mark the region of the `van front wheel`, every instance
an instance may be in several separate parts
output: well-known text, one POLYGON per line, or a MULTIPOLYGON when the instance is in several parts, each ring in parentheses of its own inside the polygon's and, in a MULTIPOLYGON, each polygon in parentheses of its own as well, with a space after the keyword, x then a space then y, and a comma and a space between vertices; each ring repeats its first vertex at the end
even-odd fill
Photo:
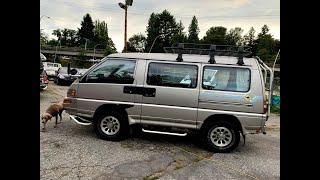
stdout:
POLYGON ((205 138, 207 146, 210 150, 215 152, 222 153, 229 152, 235 149, 238 145, 240 141, 240 133, 236 131, 236 128, 231 124, 227 122, 223 121, 220 121, 213 124, 209 127, 207 129, 205 132, 205 138))
POLYGON ((129 127, 127 119, 120 113, 117 111, 111 111, 109 112, 103 113, 99 116, 98 117, 94 124, 94 129, 97 135, 102 139, 113 141, 117 141, 122 139, 127 135, 129 131, 129 127))

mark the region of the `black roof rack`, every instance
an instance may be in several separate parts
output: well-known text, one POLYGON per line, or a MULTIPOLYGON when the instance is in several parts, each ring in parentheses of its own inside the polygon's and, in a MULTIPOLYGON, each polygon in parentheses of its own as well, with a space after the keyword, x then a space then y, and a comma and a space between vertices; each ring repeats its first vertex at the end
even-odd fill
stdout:
POLYGON ((237 64, 240 65, 244 65, 243 58, 244 57, 251 55, 251 50, 250 52, 251 47, 247 46, 241 46, 223 45, 205 44, 185 43, 177 43, 179 44, 174 44, 170 47, 164 47, 164 51, 167 53, 171 53, 178 54, 178 56, 176 60, 180 62, 183 61, 182 54, 194 54, 205 55, 209 55, 210 57, 208 62, 212 64, 216 63, 215 61, 215 57, 216 55, 221 56, 233 56, 238 57, 238 61, 237 64))

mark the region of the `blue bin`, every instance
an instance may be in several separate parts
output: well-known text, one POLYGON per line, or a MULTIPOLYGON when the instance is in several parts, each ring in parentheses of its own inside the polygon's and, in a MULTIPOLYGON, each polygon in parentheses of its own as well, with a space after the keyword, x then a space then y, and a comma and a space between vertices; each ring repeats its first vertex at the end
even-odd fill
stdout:
POLYGON ((275 105, 280 105, 280 96, 272 96, 272 104, 275 105))

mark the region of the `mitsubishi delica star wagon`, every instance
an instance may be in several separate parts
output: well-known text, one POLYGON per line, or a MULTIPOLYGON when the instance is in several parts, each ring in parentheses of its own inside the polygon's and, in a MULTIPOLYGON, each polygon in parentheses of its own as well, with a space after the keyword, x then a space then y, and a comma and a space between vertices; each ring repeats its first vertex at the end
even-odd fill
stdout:
POLYGON ((209 150, 216 152, 230 152, 238 146, 241 136, 244 141, 247 134, 265 133, 265 124, 270 112, 270 100, 273 71, 258 57, 246 58, 248 51, 245 47, 238 47, 211 45, 207 48, 187 48, 185 43, 177 46, 165 48, 166 53, 122 53, 112 54, 106 57, 98 64, 91 68, 71 85, 64 100, 64 106, 71 119, 82 125, 93 125, 96 134, 102 139, 114 141, 121 140, 128 136, 130 129, 134 125, 144 132, 170 135, 185 136, 190 132, 198 132, 200 138, 209 150), (271 82, 266 82, 268 77, 271 82))

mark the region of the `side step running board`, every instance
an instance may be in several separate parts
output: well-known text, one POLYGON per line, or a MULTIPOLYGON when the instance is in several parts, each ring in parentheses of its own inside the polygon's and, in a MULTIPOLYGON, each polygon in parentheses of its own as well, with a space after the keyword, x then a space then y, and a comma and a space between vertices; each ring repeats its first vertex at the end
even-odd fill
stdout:
POLYGON ((164 132, 160 131, 146 130, 142 128, 142 131, 147 133, 162 134, 169 135, 182 136, 186 136, 187 134, 188 133, 184 133, 180 134, 182 133, 178 133, 164 132))
POLYGON ((89 121, 77 116, 69 115, 70 116, 70 120, 71 119, 77 123, 77 124, 84 125, 90 125, 93 123, 89 121))

